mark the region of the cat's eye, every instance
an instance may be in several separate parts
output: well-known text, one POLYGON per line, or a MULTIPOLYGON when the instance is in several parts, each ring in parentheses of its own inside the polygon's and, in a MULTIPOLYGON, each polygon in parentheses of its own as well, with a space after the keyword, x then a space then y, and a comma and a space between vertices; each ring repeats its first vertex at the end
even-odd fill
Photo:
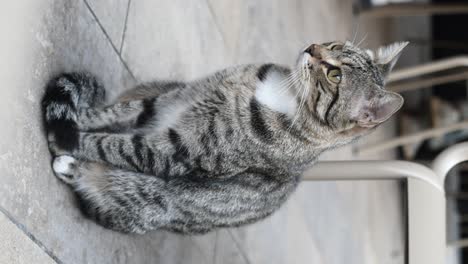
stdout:
POLYGON ((334 69, 330 69, 327 74, 327 78, 332 82, 336 84, 340 83, 342 78, 342 74, 340 69, 336 68, 332 68, 334 69))
POLYGON ((328 48, 333 51, 339 50, 342 50, 343 49, 343 45, 341 44, 333 44, 328 48))

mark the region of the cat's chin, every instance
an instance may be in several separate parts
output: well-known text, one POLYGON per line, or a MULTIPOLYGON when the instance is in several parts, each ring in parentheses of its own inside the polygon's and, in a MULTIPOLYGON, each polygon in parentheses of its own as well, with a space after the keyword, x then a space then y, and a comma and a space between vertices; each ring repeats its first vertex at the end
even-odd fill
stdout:
POLYGON ((349 125, 346 128, 339 132, 339 134, 349 136, 357 135, 361 135, 371 131, 376 128, 379 124, 377 123, 366 123, 356 122, 349 125))

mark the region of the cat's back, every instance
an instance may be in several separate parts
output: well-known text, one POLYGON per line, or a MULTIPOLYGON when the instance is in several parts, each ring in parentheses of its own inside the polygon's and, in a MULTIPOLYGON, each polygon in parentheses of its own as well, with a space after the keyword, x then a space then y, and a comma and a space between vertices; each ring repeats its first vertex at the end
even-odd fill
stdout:
MULTIPOLYGON (((163 114, 167 113, 171 117, 177 116, 181 113, 189 114, 192 118, 207 115, 206 111, 222 113, 231 109, 237 104, 238 106, 247 103, 254 94, 258 80, 257 76, 260 65, 249 64, 245 65, 230 67, 192 81, 184 82, 176 81, 172 87, 172 90, 163 88, 164 93, 158 97, 157 104, 159 108, 166 109, 163 114)), ((157 81, 151 85, 153 89, 159 89, 157 81)), ((146 95, 151 95, 151 92, 147 92, 146 95)))
POLYGON ((251 93, 255 90, 256 74, 261 65, 249 64, 245 65, 242 65, 230 67, 224 69, 187 83, 190 88, 191 96, 196 96, 197 94, 203 96, 209 95, 217 91, 222 92, 228 92, 233 93, 238 92, 251 93))
POLYGON ((192 101, 201 98, 209 97, 216 93, 223 92, 233 95, 248 96, 253 94, 264 69, 274 67, 280 70, 285 70, 286 68, 278 65, 270 64, 247 64, 243 65, 233 66, 191 81, 175 80, 159 80, 143 83, 123 93, 118 99, 118 101, 127 101, 147 99, 159 97, 168 101, 168 103, 174 99, 184 99, 188 101, 192 101))

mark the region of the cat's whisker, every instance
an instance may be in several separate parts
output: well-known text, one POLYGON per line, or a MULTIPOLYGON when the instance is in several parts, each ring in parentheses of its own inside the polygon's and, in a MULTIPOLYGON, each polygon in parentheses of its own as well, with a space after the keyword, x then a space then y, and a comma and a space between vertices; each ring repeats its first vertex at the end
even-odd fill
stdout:
POLYGON ((292 73, 288 75, 288 77, 281 81, 279 85, 281 86, 279 87, 283 87, 286 86, 287 89, 287 85, 296 77, 297 72, 295 71, 293 72, 292 73))
POLYGON ((293 77, 294 79, 295 71, 294 71, 292 72, 291 73, 287 75, 287 77, 280 81, 279 86, 282 87, 288 83, 293 77))
POLYGON ((289 132, 291 130, 295 123, 299 118, 301 114, 303 106, 305 105, 306 97, 307 93, 307 89, 305 87, 301 90, 303 90, 299 106, 296 113, 295 117, 293 121, 288 129, 289 132))
MULTIPOLYGON (((301 77, 297 74, 294 79, 292 79, 287 88, 282 92, 278 94, 281 95, 288 91, 295 86, 299 85, 300 86, 301 77)), ((297 97, 297 94, 296 95, 297 97)))
POLYGON ((293 86, 294 82, 294 80, 292 80, 287 83, 288 84, 282 85, 282 87, 278 92, 278 96, 280 96, 289 91, 292 86, 293 86))
MULTIPOLYGON (((288 131, 292 128, 294 124, 297 117, 299 111, 298 110, 297 108, 295 112, 294 111, 293 121, 292 121, 290 126, 288 127, 288 131)), ((299 89, 298 91, 295 98, 297 98, 298 93, 299 95, 299 89)))
POLYGON ((281 83, 285 84, 292 80, 293 79, 297 77, 298 72, 297 68, 296 70, 294 70, 289 74, 287 78, 284 79, 281 83))
POLYGON ((368 35, 367 32, 363 37, 360 42, 355 45, 355 46, 361 48, 359 46, 365 41, 368 35))
POLYGON ((296 74, 293 76, 282 85, 282 89, 281 89, 279 94, 281 94, 286 91, 290 89, 292 84, 296 82, 298 78, 298 75, 296 74))
MULTIPOLYGON (((296 112, 293 120, 291 124, 288 129, 288 131, 290 131, 299 117, 301 113, 302 109, 305 104, 306 98, 308 91, 307 87, 304 85, 299 87, 301 88, 298 92, 296 95, 296 99, 299 94, 299 91, 301 91, 302 89, 299 105, 296 112)), ((304 74, 304 72, 301 73, 304 74)), ((306 74, 308 74, 307 72, 306 74)))
MULTIPOLYGON (((302 96, 295 119, 292 123, 288 130, 291 130, 294 124, 300 116, 302 111, 306 104, 307 98, 308 95, 310 90, 309 90, 307 86, 304 86, 303 93, 302 91, 302 96)), ((311 75, 309 71, 305 71, 306 77, 307 82, 305 83, 309 84, 311 80, 311 75)))
POLYGON ((278 96, 282 95, 283 94, 288 91, 291 87, 293 87, 295 83, 296 83, 299 78, 298 73, 298 71, 295 71, 292 75, 281 83, 283 84, 280 84, 280 88, 282 85, 282 89, 278 92, 278 96))
POLYGON ((359 30, 359 24, 360 26, 359 21, 360 20, 358 20, 356 25, 354 34, 353 38, 351 42, 354 46, 355 45, 355 41, 359 30))
POLYGON ((279 83, 281 84, 285 83, 293 76, 295 72, 294 71, 290 71, 292 72, 288 74, 285 79, 284 79, 279 83))

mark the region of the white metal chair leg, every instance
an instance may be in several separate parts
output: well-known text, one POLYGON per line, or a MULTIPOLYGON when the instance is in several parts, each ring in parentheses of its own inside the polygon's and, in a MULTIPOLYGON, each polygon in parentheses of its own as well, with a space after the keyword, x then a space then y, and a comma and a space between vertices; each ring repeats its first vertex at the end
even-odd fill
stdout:
POLYGON ((432 170, 420 164, 404 161, 339 161, 335 162, 321 162, 303 174, 305 181, 325 181, 348 180, 373 180, 408 179, 408 258, 409 264, 440 264, 444 262, 445 256, 446 240, 445 217, 445 197, 443 189, 443 179, 435 174, 432 170))
MULTIPOLYGON (((409 264, 440 264, 445 262, 448 255, 446 236, 446 203, 444 189, 444 183, 447 173, 454 167, 464 161, 468 161, 468 143, 462 143, 451 147, 444 151, 434 160, 432 170, 422 165, 405 161, 350 161, 320 162, 315 166, 304 173, 303 180, 308 181, 367 180, 407 179, 408 187, 407 191, 408 197, 408 258, 409 264)), ((468 246, 468 241, 460 241, 460 243, 455 243, 451 246, 468 246)))
MULTIPOLYGON (((468 143, 461 143, 447 149, 440 154, 438 156, 434 161, 432 166, 434 171, 443 182, 445 179, 450 170, 459 164, 463 162, 468 160, 468 143)), ((455 258, 455 254, 459 248, 464 248, 468 247, 468 241, 466 238, 465 240, 453 241, 448 243, 447 250, 447 258, 455 258)))
POLYGON ((453 146, 440 153, 434 161, 432 167, 434 171, 442 181, 445 181, 448 172, 454 167, 460 163, 468 160, 468 142, 466 143, 461 143, 453 146))
POLYGON ((443 183, 440 178, 430 169, 422 165, 416 163, 405 161, 398 161, 328 161, 320 162, 304 173, 303 180, 308 181, 326 181, 349 180, 378 180, 401 179, 411 178, 420 180, 430 185, 441 192, 443 192, 443 183))

